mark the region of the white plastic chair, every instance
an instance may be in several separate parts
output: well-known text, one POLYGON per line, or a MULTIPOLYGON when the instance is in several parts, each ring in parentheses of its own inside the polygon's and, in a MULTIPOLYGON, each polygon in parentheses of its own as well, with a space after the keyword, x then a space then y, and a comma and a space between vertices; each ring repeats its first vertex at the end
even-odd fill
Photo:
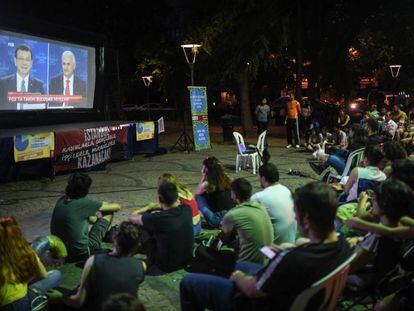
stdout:
POLYGON ((327 183, 330 183, 332 179, 335 179, 339 181, 343 180, 345 177, 349 176, 351 170, 356 167, 361 163, 364 154, 365 148, 361 148, 354 151, 348 156, 343 173, 342 174, 338 174, 335 170, 329 167, 323 172, 322 171, 321 176, 324 176, 329 172, 328 178, 326 179, 327 183))
POLYGON ((258 137, 256 145, 248 145, 248 148, 250 148, 257 151, 258 152, 257 163, 257 168, 259 168, 262 163, 263 153, 265 148, 265 144, 267 132, 267 130, 265 130, 258 137))
POLYGON ((242 135, 238 132, 233 132, 233 135, 235 139, 238 151, 236 158, 236 162, 235 169, 236 173, 240 171, 242 167, 245 168, 246 166, 251 164, 253 172, 253 174, 256 174, 256 169, 258 161, 259 156, 257 151, 255 151, 249 152, 246 148, 244 140, 242 135))
POLYGON ((300 294, 298 295, 290 308, 290 311, 303 311, 307 309, 307 305, 311 300, 319 291, 323 290, 323 299, 318 307, 313 310, 324 310, 331 311, 335 310, 340 296, 346 284, 346 281, 350 266, 351 262, 353 261, 356 256, 356 252, 347 259, 347 260, 326 276, 321 279, 313 284, 312 284, 310 288, 306 289, 300 294))

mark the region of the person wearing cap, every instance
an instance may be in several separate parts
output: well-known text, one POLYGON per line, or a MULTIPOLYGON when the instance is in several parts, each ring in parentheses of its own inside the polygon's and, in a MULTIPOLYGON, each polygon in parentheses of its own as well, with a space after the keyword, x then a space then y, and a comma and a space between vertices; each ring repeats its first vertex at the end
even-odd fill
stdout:
POLYGON ((257 106, 255 111, 257 118, 257 122, 258 130, 257 134, 259 135, 263 132, 267 130, 268 125, 268 121, 270 113, 270 108, 268 104, 267 103, 267 99, 263 98, 260 105, 257 106))

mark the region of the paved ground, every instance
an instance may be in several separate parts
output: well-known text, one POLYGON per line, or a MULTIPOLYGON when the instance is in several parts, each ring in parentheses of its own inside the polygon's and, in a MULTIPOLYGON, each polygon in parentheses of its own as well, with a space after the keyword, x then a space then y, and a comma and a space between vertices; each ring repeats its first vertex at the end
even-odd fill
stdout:
MULTIPOLYGON (((177 176, 180 181, 193 189, 200 180, 200 165, 205 157, 214 155, 222 161, 231 177, 246 177, 254 186, 254 191, 259 190, 258 177, 249 171, 245 171, 235 174, 234 169, 236 150, 235 145, 222 142, 220 127, 212 127, 213 148, 207 151, 189 154, 178 152, 152 157, 146 157, 142 155, 136 155, 132 160, 107 164, 106 171, 90 172, 93 182, 89 196, 91 199, 119 202, 123 209, 115 216, 115 223, 125 220, 131 211, 152 201, 156 200, 156 191, 157 177, 164 172, 170 172, 177 176)), ((68 174, 59 175, 53 180, 35 180, 14 182, 0 185, 0 199, 8 201, 7 205, 0 205, 0 216, 11 215, 16 217, 29 241, 41 235, 49 234, 49 224, 52 211, 56 200, 63 194, 68 174)), ((315 175, 307 163, 312 156, 300 149, 286 149, 281 128, 270 128, 269 147, 272 162, 278 166, 281 177, 281 182, 293 189, 315 179, 315 175), (308 177, 292 176, 287 174, 290 168, 298 170, 308 177)), ((145 281, 140 288, 140 297, 149 310, 179 310, 178 284, 185 272, 179 271, 160 277, 146 277, 145 281)), ((62 267, 64 287, 73 288, 77 285, 80 275, 80 269, 74 266, 68 265, 62 267)), ((168 123, 166 127, 168 133, 160 136, 160 146, 170 147, 178 136, 179 130, 175 127, 169 128, 168 123)), ((255 143, 255 138, 247 140, 255 143)))

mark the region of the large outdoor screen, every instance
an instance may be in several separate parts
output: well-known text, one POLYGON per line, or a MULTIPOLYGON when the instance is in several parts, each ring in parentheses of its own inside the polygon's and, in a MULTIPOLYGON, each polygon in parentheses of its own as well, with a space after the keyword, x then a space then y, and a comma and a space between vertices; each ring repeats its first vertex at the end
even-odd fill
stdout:
POLYGON ((6 31, 0 29, 0 110, 16 111, 60 109, 93 109, 96 73, 95 66, 95 48, 33 36, 6 31))

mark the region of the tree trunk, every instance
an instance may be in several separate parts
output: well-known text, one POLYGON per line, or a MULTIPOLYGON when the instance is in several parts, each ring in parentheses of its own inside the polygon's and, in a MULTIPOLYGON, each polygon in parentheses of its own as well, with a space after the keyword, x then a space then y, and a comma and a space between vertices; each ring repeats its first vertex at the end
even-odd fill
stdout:
POLYGON ((254 132, 253 133, 253 128, 251 110, 249 96, 249 92, 248 69, 248 65, 245 65, 241 70, 239 74, 239 79, 238 79, 240 91, 241 107, 241 120, 244 133, 245 136, 252 136, 254 132))
POLYGON ((297 30, 297 42, 296 47, 297 45, 296 62, 296 80, 295 97, 298 101, 302 99, 302 85, 303 67, 302 44, 302 13, 301 0, 297 0, 297 18, 296 22, 297 30))

